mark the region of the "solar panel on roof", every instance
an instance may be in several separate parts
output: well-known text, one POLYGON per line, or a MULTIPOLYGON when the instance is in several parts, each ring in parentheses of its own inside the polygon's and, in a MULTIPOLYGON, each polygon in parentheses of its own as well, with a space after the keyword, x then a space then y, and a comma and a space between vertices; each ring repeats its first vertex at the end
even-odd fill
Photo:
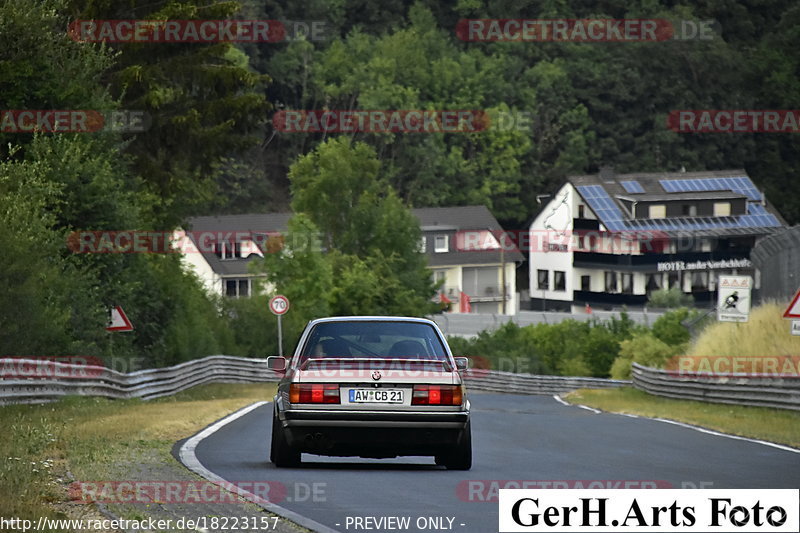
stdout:
POLYGON ((629 180, 619 182, 628 193, 645 193, 644 189, 638 181, 634 180, 629 180))
POLYGON ((727 177, 725 178, 703 178, 681 179, 670 179, 658 180, 662 187, 667 192, 696 192, 705 191, 726 190, 745 195, 751 200, 758 200, 761 196, 758 190, 749 178, 745 177, 727 177))
MULTIPOLYGON (((781 223, 760 204, 748 201, 748 214, 738 216, 691 218, 682 218, 626 220, 618 206, 601 185, 586 185, 575 187, 609 231, 640 230, 661 230, 665 231, 684 230, 688 231, 704 229, 728 229, 762 227, 779 227, 781 223)), ((706 179, 660 180, 662 187, 669 192, 679 192, 686 191, 690 184, 698 190, 718 190, 722 186, 743 194, 760 198, 757 190, 747 178, 715 178, 706 179)))
POLYGON ((576 186, 577 189, 598 217, 609 230, 616 231, 624 230, 623 218, 622 214, 616 204, 608 195, 603 187, 598 185, 589 185, 585 186, 576 186))

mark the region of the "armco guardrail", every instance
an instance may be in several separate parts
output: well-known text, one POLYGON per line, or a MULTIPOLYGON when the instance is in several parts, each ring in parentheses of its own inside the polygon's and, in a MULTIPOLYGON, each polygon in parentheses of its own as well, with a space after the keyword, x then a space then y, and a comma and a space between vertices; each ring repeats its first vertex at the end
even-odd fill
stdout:
POLYGON ((562 393, 584 388, 613 388, 630 385, 630 381, 615 380, 598 378, 553 376, 524 374, 519 374, 508 372, 473 369, 465 371, 465 381, 468 388, 474 390, 523 394, 535 394, 549 395, 562 393))
POLYGON ((697 400, 714 403, 721 403, 800 410, 800 378, 730 376, 726 377, 676 375, 677 372, 645 367, 633 362, 632 369, 633 386, 651 394, 673 398, 697 400))
POLYGON ((34 377, 7 377, 0 380, 0 404, 23 403, 39 403, 53 401, 68 395, 92 396, 119 399, 137 398, 150 399, 171 395, 197 385, 217 382, 266 382, 279 380, 275 372, 267 368, 265 359, 253 359, 225 356, 210 356, 205 358, 186 362, 172 367, 142 370, 130 373, 123 373, 103 367, 70 364, 48 361, 17 359, 0 359, 0 369, 17 368, 28 362, 37 373, 34 377))
MULTIPOLYGON (((124 373, 103 367, 29 359, 0 358, 0 368, 4 369, 6 377, 0 380, 0 404, 40 403, 54 401, 69 395, 76 395, 123 399, 135 398, 150 399, 171 395, 197 385, 222 382, 229 383, 276 382, 280 375, 267 368, 265 359, 253 359, 218 355, 190 361, 171 367, 124 373), (28 377, 9 375, 8 369, 20 368, 25 364, 31 364, 30 368, 35 374, 28 377)), ((581 388, 607 388, 629 385, 630 382, 592 378, 547 376, 474 369, 464 372, 468 388, 473 390, 528 394, 557 394, 581 388)))

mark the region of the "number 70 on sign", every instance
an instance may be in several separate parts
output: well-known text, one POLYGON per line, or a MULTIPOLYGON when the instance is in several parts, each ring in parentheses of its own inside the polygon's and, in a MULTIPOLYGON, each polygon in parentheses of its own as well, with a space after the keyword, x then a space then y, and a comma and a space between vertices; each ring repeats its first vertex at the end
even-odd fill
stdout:
POLYGON ((281 316, 289 310, 290 304, 288 298, 282 295, 277 295, 270 298, 269 305, 270 311, 278 317, 278 322, 277 326, 278 332, 278 348, 279 356, 283 357, 282 334, 281 316))

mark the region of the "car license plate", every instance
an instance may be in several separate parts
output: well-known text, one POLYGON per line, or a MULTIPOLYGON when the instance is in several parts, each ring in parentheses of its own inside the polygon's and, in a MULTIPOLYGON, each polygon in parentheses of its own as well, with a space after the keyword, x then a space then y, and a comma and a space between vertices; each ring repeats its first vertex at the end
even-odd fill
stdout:
POLYGON ((404 391, 400 389, 349 389, 349 399, 350 403, 403 403, 404 395, 404 391))

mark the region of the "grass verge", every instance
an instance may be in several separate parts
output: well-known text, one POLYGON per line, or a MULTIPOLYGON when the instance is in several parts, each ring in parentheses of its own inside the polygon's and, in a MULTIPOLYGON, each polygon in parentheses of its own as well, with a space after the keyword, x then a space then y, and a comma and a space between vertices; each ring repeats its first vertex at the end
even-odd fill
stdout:
POLYGON ((41 516, 67 519, 61 505, 67 498, 68 470, 78 479, 91 480, 113 479, 112 474, 131 457, 137 457, 155 452, 158 458, 171 461, 170 452, 174 442, 190 436, 209 424, 238 409, 257 401, 269 400, 274 394, 276 384, 212 384, 193 388, 173 396, 149 401, 133 400, 112 400, 74 396, 51 404, 6 406, 0 407, 0 457, 0 516, 36 520, 41 516))
POLYGON ((668 419, 699 426, 730 434, 774 442, 800 448, 800 412, 768 408, 714 404, 689 400, 680 400, 655 396, 630 387, 624 387, 619 389, 599 390, 580 389, 563 397, 570 403, 584 405, 610 412, 633 414, 650 417, 668 419))

